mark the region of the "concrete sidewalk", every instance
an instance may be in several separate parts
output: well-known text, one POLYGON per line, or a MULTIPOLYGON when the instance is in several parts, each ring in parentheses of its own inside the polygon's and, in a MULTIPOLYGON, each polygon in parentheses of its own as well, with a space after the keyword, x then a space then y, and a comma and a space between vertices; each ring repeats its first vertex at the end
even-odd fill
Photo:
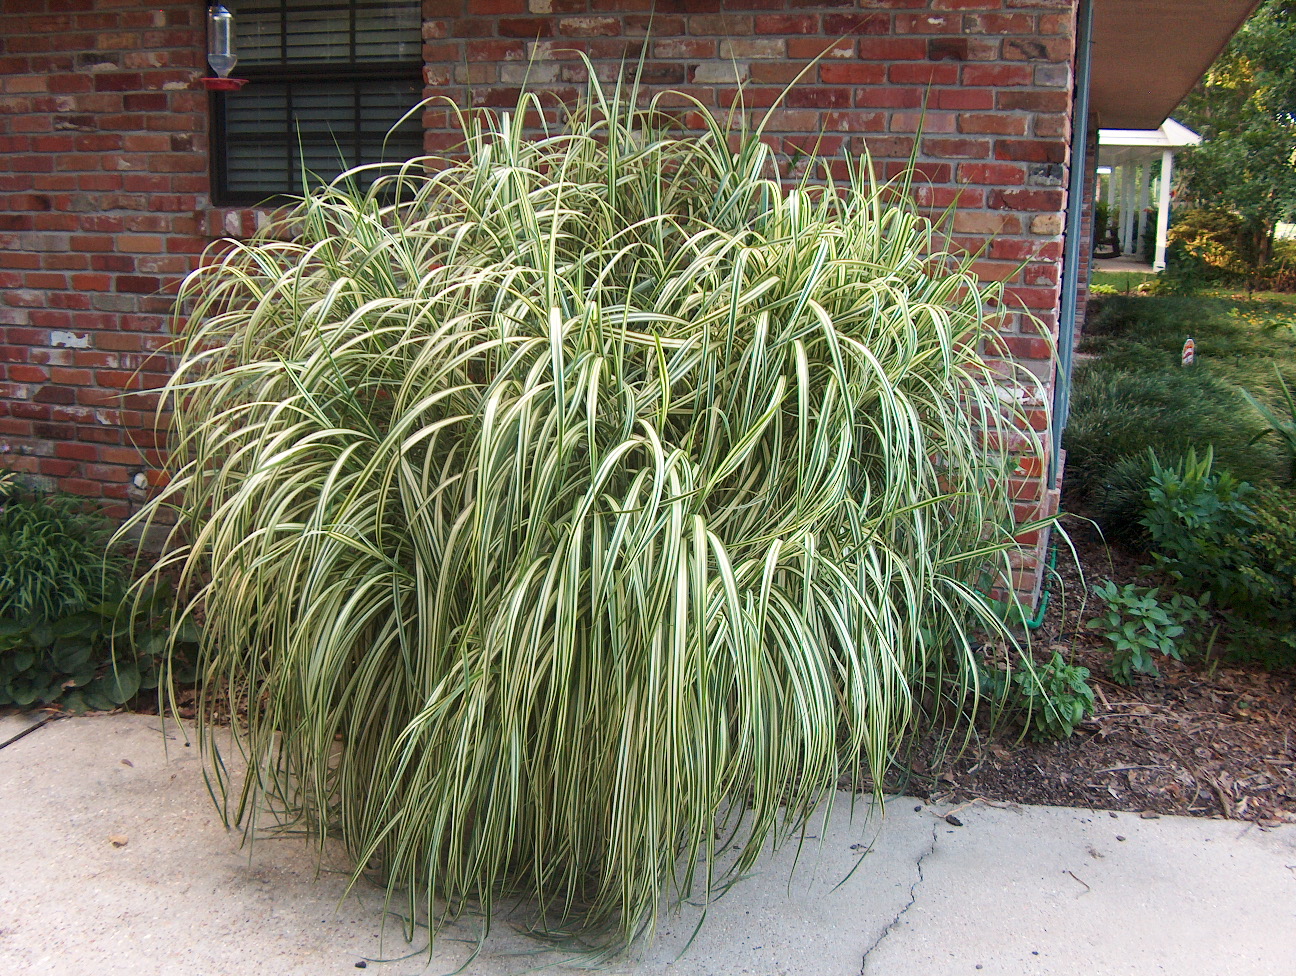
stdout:
MULTIPOLYGON (((782 851, 712 907, 706 925, 685 952, 698 915, 693 907, 668 915, 653 945, 606 968, 619 976, 876 976, 1142 974, 1285 976, 1296 974, 1296 826, 1265 831, 1248 824, 1050 808, 993 808, 979 804, 958 811, 959 827, 914 799, 895 798, 880 818, 838 816, 804 851, 792 873, 793 850, 782 851), (839 884, 871 842, 872 848, 846 883, 839 884)), ((394 963, 373 959, 410 953, 393 922, 381 939, 381 897, 372 889, 342 897, 347 877, 336 863, 317 876, 315 854, 301 838, 258 841, 250 859, 239 834, 224 830, 204 786, 197 753, 173 724, 166 754, 156 717, 120 715, 55 721, 0 751, 0 972, 212 976, 320 976, 355 972, 360 962, 382 976, 451 972, 469 957, 471 926, 445 932, 429 967, 426 953, 394 963)), ((467 974, 485 976, 524 973, 555 961, 501 919, 467 974)), ((0 742, 33 723, 30 716, 0 718, 0 742)))

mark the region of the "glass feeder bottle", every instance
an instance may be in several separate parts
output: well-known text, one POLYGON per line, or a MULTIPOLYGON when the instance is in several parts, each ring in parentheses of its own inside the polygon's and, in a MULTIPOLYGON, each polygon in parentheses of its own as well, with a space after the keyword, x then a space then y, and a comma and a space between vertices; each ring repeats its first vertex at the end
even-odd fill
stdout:
POLYGON ((214 4, 208 8, 208 27, 207 36, 208 44, 207 59, 213 71, 221 78, 227 78, 237 62, 234 45, 233 16, 223 4, 214 4))

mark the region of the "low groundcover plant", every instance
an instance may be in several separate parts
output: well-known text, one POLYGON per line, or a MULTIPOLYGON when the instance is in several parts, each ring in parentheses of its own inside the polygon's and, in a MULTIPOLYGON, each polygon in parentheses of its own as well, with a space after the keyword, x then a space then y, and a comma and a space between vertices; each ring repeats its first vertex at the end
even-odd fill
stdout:
MULTIPOLYGON (((878 185, 866 159, 840 185, 782 187, 772 151, 736 117, 686 137, 656 103, 596 87, 554 130, 524 134, 518 119, 541 116, 539 98, 526 94, 514 115, 464 117, 464 154, 376 171, 367 191, 357 173, 309 194, 282 224, 249 243, 235 243, 185 284, 189 316, 170 393, 176 406, 171 484, 139 519, 175 510, 171 549, 155 571, 180 577, 190 614, 205 614, 201 676, 249 706, 235 736, 254 769, 237 795, 241 817, 272 797, 319 834, 332 836, 432 927, 468 908, 486 913, 503 896, 533 900, 539 929, 617 945, 653 927, 663 896, 705 898, 753 867, 765 842, 792 837, 845 776, 880 783, 900 737, 949 682, 972 684, 971 626, 997 627, 992 607, 974 586, 1013 549, 1007 478, 1021 454, 1040 452, 997 366, 982 361, 1002 293, 944 252, 939 230, 905 202, 909 185, 878 185)), ((1026 374, 1010 378, 1014 393, 1039 394, 1026 374)))

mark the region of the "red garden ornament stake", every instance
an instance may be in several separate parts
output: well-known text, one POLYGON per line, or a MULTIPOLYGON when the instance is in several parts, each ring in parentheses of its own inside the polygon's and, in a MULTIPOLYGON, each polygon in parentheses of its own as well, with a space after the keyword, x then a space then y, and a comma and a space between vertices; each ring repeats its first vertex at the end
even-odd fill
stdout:
POLYGON ((208 7, 207 30, 207 59, 216 76, 200 78, 204 88, 210 91, 236 91, 246 84, 246 79, 230 78, 229 74, 237 62, 234 43, 233 15, 223 4, 218 3, 208 7))

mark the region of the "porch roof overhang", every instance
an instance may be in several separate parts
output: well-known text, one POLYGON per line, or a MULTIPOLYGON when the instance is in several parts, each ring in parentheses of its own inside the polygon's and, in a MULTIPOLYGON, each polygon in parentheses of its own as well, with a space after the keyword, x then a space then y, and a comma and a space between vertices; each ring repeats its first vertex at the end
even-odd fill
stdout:
POLYGON ((1149 159, 1159 158, 1164 151, 1199 145, 1202 138, 1196 133, 1172 119, 1168 119, 1156 130, 1100 129, 1099 134, 1098 160, 1099 166, 1116 166, 1139 163, 1149 159))
POLYGON ((1157 129, 1210 66, 1230 38, 1252 12, 1260 0, 1095 0, 1091 106, 1103 128, 1145 130, 1157 129))

